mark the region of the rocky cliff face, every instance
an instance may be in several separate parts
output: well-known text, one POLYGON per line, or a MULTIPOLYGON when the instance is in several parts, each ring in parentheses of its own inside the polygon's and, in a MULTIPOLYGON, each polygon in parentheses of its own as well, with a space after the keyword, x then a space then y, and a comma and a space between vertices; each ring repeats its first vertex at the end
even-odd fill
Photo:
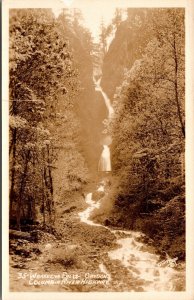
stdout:
MULTIPOLYGON (((71 35, 71 42, 73 53, 75 60, 75 64, 78 70, 78 77, 80 81, 80 89, 78 97, 77 108, 77 113, 81 122, 82 142, 82 149, 89 167, 91 171, 96 172, 100 155, 101 148, 100 141, 101 132, 103 128, 102 121, 106 118, 106 114, 107 114, 103 99, 100 93, 95 91, 93 80, 93 74, 94 70, 101 69, 101 64, 100 57, 93 57, 90 52, 85 49, 84 45, 81 41, 78 36, 71 35)), ((94 53, 97 55, 98 53, 94 53)))
POLYGON ((146 45, 148 37, 151 33, 147 25, 148 16, 151 14, 151 10, 134 9, 130 9, 128 13, 128 18, 120 24, 115 34, 115 38, 113 39, 108 51, 104 58, 104 62, 102 72, 103 73, 102 80, 102 86, 105 91, 112 100, 116 89, 116 87, 120 85, 122 81, 125 68, 130 69, 135 61, 136 60, 141 58, 142 52, 146 45))

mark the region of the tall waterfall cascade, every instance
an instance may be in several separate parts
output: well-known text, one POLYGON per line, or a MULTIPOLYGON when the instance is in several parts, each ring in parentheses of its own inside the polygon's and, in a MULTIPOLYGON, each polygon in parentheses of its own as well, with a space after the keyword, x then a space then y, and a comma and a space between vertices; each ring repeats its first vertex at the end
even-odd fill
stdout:
MULTIPOLYGON (((101 155, 98 166, 98 171, 106 172, 110 172, 112 170, 111 167, 111 163, 110 150, 109 145, 105 144, 107 145, 103 145, 103 149, 101 155)), ((113 116, 114 112, 114 110, 111 104, 111 101, 103 90, 100 84, 101 84, 101 79, 100 77, 97 81, 94 76, 93 79, 95 86, 95 90, 101 93, 102 96, 104 100, 104 102, 108 111, 108 119, 109 119, 113 116)))

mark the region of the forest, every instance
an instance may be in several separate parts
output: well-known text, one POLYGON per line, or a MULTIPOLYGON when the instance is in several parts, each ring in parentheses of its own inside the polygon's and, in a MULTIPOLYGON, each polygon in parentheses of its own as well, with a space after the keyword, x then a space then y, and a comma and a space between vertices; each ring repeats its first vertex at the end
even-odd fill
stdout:
MULTIPOLYGON (((175 273, 175 285, 166 290, 184 290, 185 234, 185 87, 185 46, 184 9, 178 8, 169 9, 117 8, 111 22, 107 25, 101 20, 99 42, 94 41, 91 32, 84 24, 81 10, 64 8, 56 18, 51 9, 11 9, 9 23, 9 158, 9 204, 10 248, 12 275, 18 268, 22 269, 23 261, 27 258, 35 260, 45 254, 42 247, 51 252, 52 256, 46 263, 56 264, 56 270, 84 270, 90 268, 95 271, 102 257, 107 270, 102 268, 102 273, 111 274, 112 282, 106 290, 113 291, 129 291, 128 279, 134 291, 142 291, 146 290, 140 279, 133 280, 127 277, 126 282, 118 285, 114 270, 118 268, 122 275, 126 273, 118 262, 113 263, 107 251, 115 248, 117 237, 113 231, 130 231, 143 233, 142 242, 156 249, 154 253, 159 254, 161 259, 176 258, 179 263, 175 273), (108 169, 99 171, 98 166, 103 144, 106 140, 111 162, 108 169), (86 220, 82 225, 85 215, 81 215, 80 223, 77 216, 89 204, 93 206, 92 218, 100 224, 97 228, 86 220), (106 111, 110 109, 114 111, 109 118, 106 111), (88 195, 92 190, 93 200, 88 195), (100 208, 94 205, 99 201, 100 208)), ((104 287, 91 287, 79 285, 71 287, 54 287, 65 291, 104 291, 104 287)), ((16 287, 17 282, 11 279, 13 292, 24 287, 16 287)), ((157 290, 165 289, 162 284, 153 286, 157 290)), ((29 261, 25 261, 24 265, 30 269, 29 261)))
POLYGON ((105 58, 102 83, 109 93, 114 98, 113 105, 115 113, 114 117, 107 125, 107 129, 112 136, 113 142, 111 146, 112 150, 113 173, 115 177, 115 184, 113 188, 113 199, 119 222, 134 229, 141 229, 153 238, 166 251, 184 258, 185 254, 185 239, 184 235, 185 221, 185 207, 184 198, 185 188, 184 165, 185 132, 184 103, 185 84, 184 79, 184 46, 185 42, 184 31, 184 11, 180 9, 170 10, 151 10, 147 12, 140 10, 134 14, 130 8, 127 20, 121 24, 105 58), (106 79, 114 75, 114 86, 111 80, 106 79), (128 59, 124 61, 118 58, 125 58, 128 54, 128 59), (130 52, 132 47, 139 50, 130 52), (121 32, 124 37, 121 45, 121 32), (115 69, 117 69, 117 76, 115 76, 115 69))
POLYGON ((80 120, 78 116, 78 97, 80 93, 80 81, 77 67, 73 57, 73 51, 68 38, 73 32, 72 43, 77 44, 87 59, 90 48, 90 38, 87 31, 79 27, 78 21, 79 15, 75 10, 71 24, 66 15, 61 15, 56 23, 51 11, 43 9, 37 10, 11 11, 10 24, 10 145, 10 220, 16 223, 17 229, 26 222, 40 222, 44 225, 52 224, 54 217, 54 199, 60 196, 61 188, 63 194, 81 190, 88 179, 88 171, 85 161, 80 136, 80 120), (81 31, 82 40, 76 41, 77 36, 81 31), (62 160, 59 156, 65 153, 62 160))

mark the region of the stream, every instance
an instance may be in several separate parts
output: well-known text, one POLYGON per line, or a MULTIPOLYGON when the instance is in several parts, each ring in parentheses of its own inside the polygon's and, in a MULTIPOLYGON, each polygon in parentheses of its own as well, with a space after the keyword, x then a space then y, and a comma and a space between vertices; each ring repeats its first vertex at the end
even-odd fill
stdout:
MULTIPOLYGON (((98 223, 93 222, 90 218, 93 211, 100 208, 100 200, 96 202, 92 198, 92 193, 88 193, 85 198, 85 200, 88 205, 87 209, 83 211, 78 213, 81 222, 83 222, 90 226, 97 226, 105 228, 115 236, 118 244, 118 248, 108 251, 108 257, 112 260, 119 261, 121 265, 125 268, 130 275, 134 278, 142 281, 142 285, 143 291, 176 291, 176 282, 179 276, 180 272, 175 269, 176 261, 173 266, 171 266, 165 264, 161 264, 159 255, 154 254, 154 248, 140 241, 144 234, 139 232, 124 230, 115 230, 111 229, 107 226, 102 225, 98 223)), ((110 283, 111 281, 111 274, 107 270, 105 264, 100 263, 99 267, 100 271, 106 274, 110 283)), ((174 261, 169 259, 169 263, 174 261)), ((118 276, 122 279, 122 274, 118 276)))

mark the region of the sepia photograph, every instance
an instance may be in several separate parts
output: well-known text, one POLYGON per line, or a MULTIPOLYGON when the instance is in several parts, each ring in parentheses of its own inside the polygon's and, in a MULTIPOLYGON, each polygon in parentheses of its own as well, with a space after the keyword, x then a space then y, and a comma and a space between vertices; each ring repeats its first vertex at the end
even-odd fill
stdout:
POLYGON ((134 7, 124 1, 124 5, 117 6, 115 1, 94 0, 90 2, 84 0, 74 1, 62 0, 60 5, 45 7, 10 7, 8 13, 8 83, 9 95, 7 100, 8 112, 8 150, 9 154, 8 171, 8 205, 9 279, 9 292, 53 292, 68 293, 78 293, 109 292, 125 292, 142 295, 146 292, 186 292, 186 230, 185 187, 186 170, 185 165, 185 122, 185 60, 186 12, 185 7, 134 7))

